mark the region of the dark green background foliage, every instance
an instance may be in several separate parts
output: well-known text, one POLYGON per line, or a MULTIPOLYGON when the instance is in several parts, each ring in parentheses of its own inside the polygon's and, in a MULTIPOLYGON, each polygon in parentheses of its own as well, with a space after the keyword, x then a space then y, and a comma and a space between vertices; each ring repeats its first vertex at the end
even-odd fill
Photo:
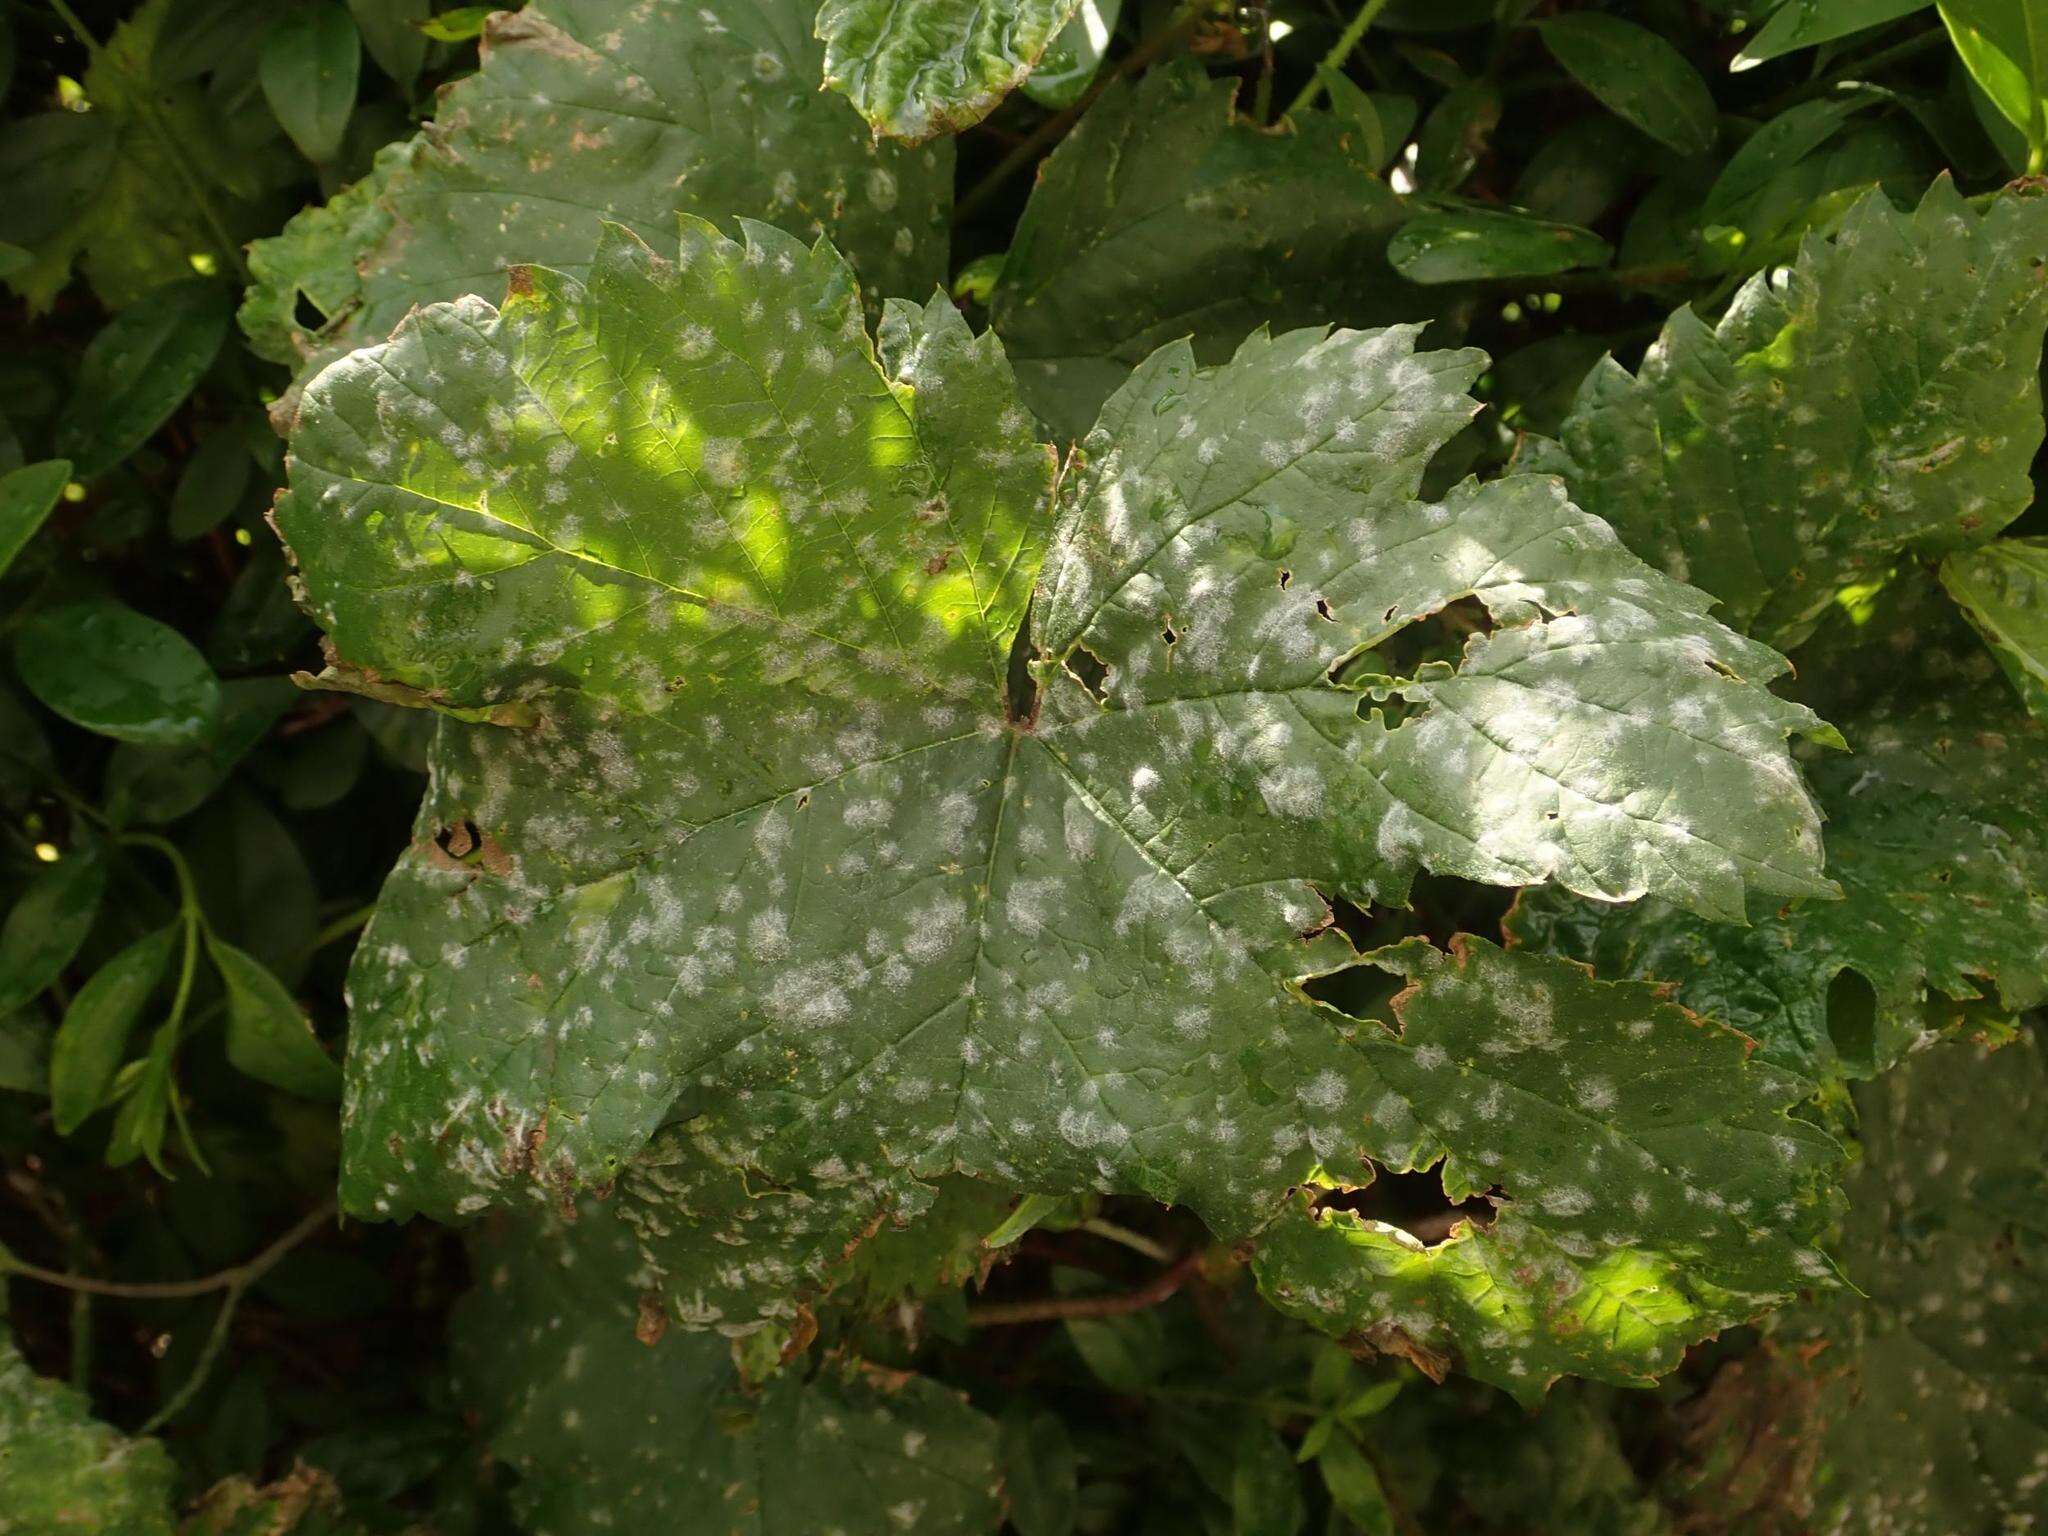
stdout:
POLYGON ((2037 0, 1013 0, 542 0, 506 14, 421 0, 0 0, 0 1535, 696 1532, 2006 1536, 2048 1522, 2048 517, 2039 509, 2048 261, 2048 9, 2037 0))

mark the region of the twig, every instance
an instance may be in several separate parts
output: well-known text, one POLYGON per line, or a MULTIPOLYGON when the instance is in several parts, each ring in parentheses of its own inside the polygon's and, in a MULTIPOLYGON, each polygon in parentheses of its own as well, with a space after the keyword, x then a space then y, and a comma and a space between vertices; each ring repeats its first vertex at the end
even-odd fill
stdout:
POLYGON ((1161 1264, 1171 1264, 1177 1258, 1174 1250, 1138 1232, 1101 1218, 1090 1218, 1079 1223, 1077 1229, 1125 1247, 1161 1264))
POLYGON ((1366 0, 1326 54, 1314 74, 1283 113, 1283 117, 1292 117, 1304 111, 1319 100, 1325 88, 1324 70, 1340 70, 1355 47, 1390 0, 1366 0))
POLYGON ((191 1280, 156 1282, 118 1282, 46 1269, 0 1253, 0 1275, 18 1276, 77 1292, 131 1300, 182 1300, 214 1292, 246 1290, 335 1213, 335 1202, 330 1198, 250 1260, 215 1274, 191 1280))
POLYGON ((1075 103, 1047 120, 1015 146, 956 205, 952 221, 959 226, 975 213, 1016 173, 1037 160, 1053 142, 1060 138, 1113 82, 1141 69, 1194 26, 1201 13, 1195 6, 1184 6, 1169 23, 1135 45, 1112 69, 1103 71, 1075 103))
POLYGON ((988 1303, 968 1308, 967 1322, 970 1327, 1004 1326, 1045 1321, 1110 1317, 1147 1309, 1171 1298, 1200 1269, 1201 1253, 1195 1252, 1185 1255, 1145 1285, 1129 1291, 1107 1295, 1086 1295, 1007 1303, 988 1303))

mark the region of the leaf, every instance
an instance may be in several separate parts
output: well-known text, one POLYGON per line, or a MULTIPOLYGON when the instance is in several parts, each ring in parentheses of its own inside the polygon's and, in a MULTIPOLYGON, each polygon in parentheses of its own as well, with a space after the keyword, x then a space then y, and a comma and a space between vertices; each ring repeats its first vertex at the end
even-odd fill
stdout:
POLYGON ((1374 171, 1382 170, 1402 149, 1416 120, 1416 104, 1413 98, 1385 92, 1366 92, 1340 70, 1319 64, 1317 73, 1330 102, 1331 114, 1360 135, 1359 158, 1374 171))
POLYGON ((1941 567, 1941 582, 1988 645, 2032 714, 2048 720, 2048 538, 2001 539, 1948 557, 1941 567))
POLYGON ((1200 69, 1184 65, 1108 88, 1044 164, 1020 221, 990 308, 991 322, 1017 370, 1026 403, 1063 439, 1083 436, 1103 403, 1137 364, 1161 345, 1193 333, 1202 363, 1221 363, 1254 327, 1342 320, 1380 324, 1412 313, 1407 290, 1385 265, 1385 243, 1409 211, 1381 182, 1343 124, 1327 114, 1309 114, 1287 135, 1272 135, 1233 116, 1234 81, 1209 81, 1200 69))
POLYGON ((876 132, 912 144, 977 124, 1030 73, 1042 54, 1078 12, 1082 0, 1018 0, 992 7, 973 0, 823 0, 816 15, 816 35, 825 42, 823 83, 846 96, 876 132))
POLYGON ((168 966, 180 928, 175 922, 122 949, 90 978, 72 1000, 51 1046, 50 1085, 53 1115, 58 1134, 67 1136, 102 1106, 136 1023, 168 966))
POLYGON ((222 427, 209 434, 187 458, 176 487, 169 512, 168 527, 173 538, 184 542, 201 536, 235 511, 244 499, 255 463, 236 428, 222 427))
POLYGON ((1260 1419, 1246 1419, 1238 1439, 1231 1491, 1233 1536, 1294 1536, 1304 1525, 1305 1513, 1293 1457, 1280 1437, 1260 1419))
POLYGON ((51 1031, 43 1020, 28 1011, 0 1014, 0 1089, 48 1096, 48 1056, 51 1031))
POLYGON ((1896 213, 1880 195, 1865 197, 1830 240, 1809 240, 1781 282, 1762 272, 1745 284, 1719 325, 1710 329, 1687 308, 1674 314, 1636 377, 1610 361, 1589 375, 1561 435, 1569 458, 1556 464, 1577 499, 1652 563, 1715 594, 1733 626, 1779 647, 1799 643, 1844 588, 1878 578, 1903 552, 1936 555, 1986 542, 2033 500, 2028 468, 2044 431, 2037 373, 2048 306, 2042 251, 2048 250, 2048 198, 2003 194, 1980 216, 1941 179, 1913 214, 1896 213))
POLYGON ((176 746, 200 743, 214 730, 220 711, 219 684, 204 660, 177 631, 114 600, 97 597, 34 613, 22 624, 15 641, 16 667, 23 683, 48 708, 84 729, 141 746, 176 746))
POLYGON ((1838 903, 1754 904, 1750 928, 1708 924, 1655 901, 1618 909, 1532 891, 1519 896, 1508 927, 1519 941, 1592 964, 1602 977, 1654 979, 1674 984, 1679 1002, 1756 1038, 1763 1058, 1818 1078, 1861 1077, 1893 1067, 1935 1025, 1974 1022, 1979 1007, 2017 1013, 2048 1000, 2048 816, 2034 787, 2048 776, 2048 731, 2018 708, 1990 663, 1924 577, 1897 580, 1857 625, 1842 617, 1802 651, 1802 668, 1855 752, 1810 770, 1828 822, 1829 869, 1845 890, 1838 903), (1830 989, 1851 968, 1874 989, 1875 1014, 1861 1025, 1830 1009, 1830 989))
POLYGON ((149 439, 182 403, 210 367, 229 329, 230 306, 225 292, 214 282, 191 280, 162 287, 123 310, 95 336, 80 362, 77 383, 55 430, 58 452, 73 462, 75 474, 86 480, 104 473, 149 439))
POLYGON ((1545 46, 1558 63, 1610 111, 1681 154, 1702 154, 1712 149, 1717 135, 1718 111, 1711 93, 1693 65, 1666 40, 1648 29, 1613 16, 1587 11, 1575 11, 1536 24, 1545 46))
POLYGON ((436 13, 419 24, 424 35, 432 40, 447 43, 459 43, 475 39, 484 31, 485 25, 494 8, 488 4, 453 7, 436 13))
POLYGON ((270 27, 263 44, 259 75, 263 92, 279 122, 305 156, 320 165, 335 159, 356 100, 362 44, 350 12, 335 0, 314 0, 284 13, 270 27))
POLYGON ((428 38, 422 28, 432 12, 431 0, 348 0, 348 5, 366 51, 382 71, 410 94, 425 59, 428 38))
POLYGON ((2029 150, 2029 172, 2038 175, 2048 157, 2048 16, 2034 0, 1940 0, 1939 11, 1955 48, 1976 83, 2004 117, 2024 134, 2029 150))
POLYGON ((1333 1505, 1367 1536, 1394 1536, 1396 1524, 1377 1470, 1347 1433, 1333 1433, 1316 1460, 1333 1505))
POLYGON ((1742 71, 1786 54, 1828 42, 1928 9, 1933 0, 1783 0, 1732 61, 1730 71, 1742 71))
POLYGON ((103 1157, 108 1168, 123 1167, 142 1157, 165 1179, 175 1178, 161 1155, 177 1091, 173 1078, 179 1023, 167 1020, 155 1030, 145 1056, 129 1064, 114 1082, 114 1116, 103 1157))
POLYGON ((1486 151, 1504 110, 1502 94, 1491 79, 1479 78, 1454 85, 1437 102, 1423 122, 1417 138, 1414 177, 1417 187, 1427 192, 1451 192, 1464 183, 1486 151))
MULTIPOLYGON (((1702 597, 1657 575, 1534 476, 1413 501, 1424 465, 1469 417, 1478 353, 1413 354, 1414 330, 1252 337, 1227 367, 1200 374, 1185 343, 1158 352, 1113 399, 1050 509, 1051 454, 1031 437, 994 338, 972 337, 949 301, 888 307, 875 357, 845 263, 760 224, 739 244, 689 219, 673 265, 615 229, 585 283, 535 269, 497 313, 475 300, 423 310, 389 342, 326 370, 302 400, 278 522, 338 654, 461 709, 527 704, 534 728, 441 726, 428 801, 356 960, 344 1200, 357 1211, 469 1214, 545 1183, 611 1182, 665 1124, 692 1123, 743 1183, 839 1193, 854 1236, 863 1213, 911 1210, 949 1173, 1050 1193, 1119 1189, 1192 1205, 1227 1239, 1249 1237, 1313 1168, 1412 1157, 1423 1133, 1384 1106, 1386 1067, 1298 983, 1354 958, 1329 926, 1329 899, 1400 904, 1419 867, 1506 884, 1552 879, 1611 900, 1657 891, 1711 913, 1739 914, 1744 890, 1821 896, 1817 820, 1784 745, 1819 722, 1763 691, 1783 661, 1707 620, 1702 597), (1374 645, 1469 595, 1500 627, 1412 677, 1374 645), (1189 1128, 1214 1138, 1214 1154, 1178 1155, 1189 1128)), ((1784 1189, 1785 1216, 1753 1216, 1739 1245, 1744 1294, 1783 1288, 1803 1207, 1784 1189)), ((1620 1051, 1646 992, 1592 1010, 1620 1051)), ((1779 1077, 1734 1076, 1776 1136, 1779 1077)), ((1482 992, 1509 1000, 1575 969, 1527 962, 1531 980, 1482 992)), ((1677 1253, 1720 1276, 1713 1232, 1677 1253)), ((1806 1142, 1772 1172, 1809 1181, 1806 1142)), ((686 1223, 705 1268, 725 1252, 686 1223)))
POLYGON ((361 341, 381 341, 412 307, 475 293, 499 297, 506 269, 525 261, 580 273, 592 257, 602 217, 624 222, 648 239, 668 241, 677 212, 766 219, 805 237, 827 234, 877 293, 923 293, 946 275, 952 161, 950 144, 916 152, 875 145, 859 120, 816 88, 822 52, 808 36, 814 0, 763 0, 712 9, 684 0, 597 11, 540 1, 490 23, 479 72, 447 89, 428 131, 379 153, 373 174, 323 208, 306 210, 250 253, 257 280, 242 308, 242 324, 262 355, 306 367, 302 379, 361 341), (295 316, 300 290, 329 321, 315 338, 295 316))
POLYGON ((1779 177, 1837 134, 1848 120, 1883 99, 1873 91, 1855 91, 1795 104, 1762 125, 1736 150, 1719 172, 1697 212, 1701 225, 1740 223, 1753 234, 1762 234, 1749 216, 1753 206, 1779 177))
POLYGON ((89 1399, 66 1384, 37 1375, 23 1359, 10 1337, 0 1330, 0 1510, 11 1528, 26 1533, 92 1532, 96 1536, 174 1536, 173 1500, 177 1491, 178 1471, 158 1440, 130 1438, 92 1416, 89 1399))
POLYGON ((825 1364, 811 1380, 785 1370, 751 1393, 736 1379, 725 1339, 671 1330, 645 1344, 636 1338, 633 1244, 603 1206, 592 1204, 573 1223, 504 1229, 478 1243, 474 1265, 484 1282, 458 1305, 453 1326, 458 1391, 482 1419, 493 1455, 519 1472, 512 1505, 525 1529, 660 1531, 736 1522, 764 1536, 806 1536, 835 1529, 851 1536, 891 1536, 904 1530, 992 1534, 1001 1522, 995 1425, 945 1388, 911 1374, 864 1368, 857 1359, 825 1364))
POLYGON ((4 574, 19 553, 35 535, 57 503, 65 485, 70 481, 72 466, 68 460, 54 459, 26 465, 0 476, 0 576, 4 574))
POLYGON ((1403 224, 1388 246, 1388 264, 1413 283, 1434 284, 1497 278, 1542 276, 1581 267, 1606 265, 1612 255, 1611 246, 1590 231, 1570 224, 1556 223, 1513 212, 1475 209, 1423 213, 1403 224))
POLYGON ((12 1014, 38 997, 71 963, 96 919, 107 880, 106 866, 95 847, 82 845, 38 873, 10 909, 0 935, 0 1015, 12 1014))
POLYGON ((1000 1448, 1009 1519, 1019 1536, 1069 1536, 1076 1528, 1078 1505, 1075 1454, 1065 1421, 1057 1413, 1031 1410, 1020 1403, 1002 1418, 1000 1448))
POLYGON ((208 934, 208 951, 222 978, 227 994, 226 1050, 231 1063, 246 1076, 306 1098, 329 1101, 340 1097, 341 1071, 315 1038, 305 1015, 280 981, 254 957, 208 934))
POLYGON ((1077 103, 1095 79, 1121 15, 1123 0, 1079 0, 1078 8, 1042 54, 1034 71, 1021 83, 1024 94, 1039 105, 1057 112, 1077 103))

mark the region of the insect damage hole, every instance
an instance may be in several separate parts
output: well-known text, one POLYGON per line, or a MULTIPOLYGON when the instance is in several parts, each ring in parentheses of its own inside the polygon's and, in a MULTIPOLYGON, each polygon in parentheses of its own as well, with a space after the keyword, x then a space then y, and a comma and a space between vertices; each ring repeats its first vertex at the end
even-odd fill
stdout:
POLYGON ((1106 702, 1105 683, 1110 670, 1108 665, 1083 647, 1076 644, 1068 653, 1063 662, 1064 668, 1089 694, 1099 705, 1106 702))
POLYGON ((1447 1241, 1461 1224, 1482 1231, 1492 1226, 1497 1217, 1496 1203, 1504 1194, 1499 1186, 1461 1201, 1451 1201, 1444 1187, 1439 1166, 1403 1172, 1378 1169, 1368 1185, 1326 1188, 1315 1191, 1311 1207, 1316 1213, 1348 1211, 1362 1220, 1380 1222, 1407 1232, 1427 1247, 1447 1241))

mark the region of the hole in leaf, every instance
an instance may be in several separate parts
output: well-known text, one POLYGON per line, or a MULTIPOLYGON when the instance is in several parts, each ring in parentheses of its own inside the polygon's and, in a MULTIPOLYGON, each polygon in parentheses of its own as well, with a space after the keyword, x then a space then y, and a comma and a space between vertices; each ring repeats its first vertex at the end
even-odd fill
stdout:
POLYGON ((1321 618, 1327 621, 1334 622, 1333 611, 1325 598, 1318 596, 1315 601, 1315 608, 1321 618))
POLYGON ((306 332, 316 332, 324 328, 330 318, 306 293, 302 288, 294 289, 293 324, 306 332))
POLYGON ((1278 576, 1278 585, 1283 590, 1287 589, 1291 584, 1293 577, 1292 571, 1286 568, 1280 568, 1278 576))
POLYGON ((803 791, 798 796, 796 802, 796 809, 800 811, 806 809, 812 800, 809 791, 803 791))
POLYGON ((1180 637, 1175 629, 1169 616, 1164 622, 1161 633, 1161 637, 1164 643, 1169 646, 1175 645, 1180 637))
POLYGON ((1484 1195, 1453 1203, 1448 1199, 1439 1174, 1434 1168, 1400 1173, 1379 1171, 1371 1184, 1360 1188, 1342 1188, 1317 1191, 1313 1204, 1317 1211, 1346 1210, 1366 1220, 1382 1222, 1405 1229, 1427 1245, 1446 1241, 1457 1222, 1464 1221, 1481 1230, 1491 1226, 1497 1215, 1494 1201, 1503 1194, 1498 1185, 1484 1195))
POLYGON ((473 821, 466 818, 437 831, 434 841, 440 851, 458 862, 466 860, 477 854, 482 845, 482 833, 473 821))
POLYGON ((1874 988, 1868 979, 1853 969, 1845 968, 1836 973, 1829 985, 1826 1003, 1826 1018, 1829 1037, 1838 1055, 1846 1065, 1866 1073, 1873 1069, 1877 999, 1874 988))
POLYGON ((1038 705, 1038 686, 1030 665, 1037 655, 1031 632, 1032 614, 1029 607, 1014 637, 1007 662, 1005 693, 1005 716, 1010 723, 1027 727, 1035 721, 1038 705))
POLYGON ((1075 645, 1065 658, 1064 667, 1099 704, 1105 702, 1106 696, 1104 685, 1109 672, 1107 665, 1083 647, 1075 645))
POLYGON ((1413 677, 1426 662, 1438 661, 1456 666, 1462 659, 1466 646, 1474 637, 1491 634, 1495 627, 1491 614, 1479 598, 1469 594, 1409 622, 1375 646, 1369 654, 1378 658, 1378 669, 1398 677, 1413 677))

